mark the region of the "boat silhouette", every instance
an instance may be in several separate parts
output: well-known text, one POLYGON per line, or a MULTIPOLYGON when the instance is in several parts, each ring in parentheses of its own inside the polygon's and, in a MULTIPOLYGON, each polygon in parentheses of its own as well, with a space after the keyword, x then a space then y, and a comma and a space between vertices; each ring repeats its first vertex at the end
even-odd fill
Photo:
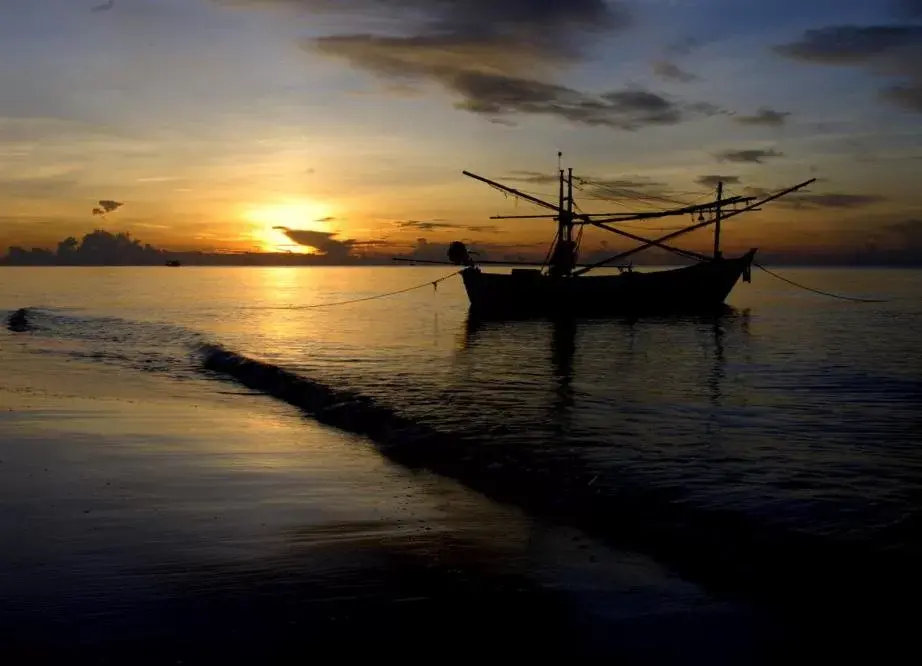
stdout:
POLYGON ((758 209, 762 205, 803 188, 814 182, 814 178, 764 197, 723 197, 723 183, 717 183, 716 199, 708 202, 652 212, 597 214, 579 212, 573 197, 574 169, 559 169, 559 197, 556 205, 466 170, 463 174, 504 192, 553 212, 539 215, 494 216, 490 219, 550 218, 557 222, 557 232, 546 262, 506 262, 477 260, 461 241, 452 242, 448 249, 448 262, 428 261, 399 257, 394 260, 427 263, 448 263, 464 266, 460 272, 472 312, 485 316, 554 316, 558 315, 595 316, 713 312, 720 309, 740 279, 749 283, 756 247, 737 257, 726 258, 720 250, 721 223, 729 218, 758 209), (599 228, 639 242, 637 247, 590 264, 578 264, 580 242, 584 226, 599 228), (610 266, 652 246, 695 261, 690 265, 663 270, 636 271, 632 264, 617 264, 618 274, 585 275, 591 271, 610 266), (696 223, 653 239, 638 235, 616 226, 622 222, 647 220, 698 213, 699 217, 696 223), (714 226, 714 249, 710 256, 669 244, 672 239, 709 226, 714 226), (490 264, 529 266, 505 272, 487 272, 480 267, 490 264))

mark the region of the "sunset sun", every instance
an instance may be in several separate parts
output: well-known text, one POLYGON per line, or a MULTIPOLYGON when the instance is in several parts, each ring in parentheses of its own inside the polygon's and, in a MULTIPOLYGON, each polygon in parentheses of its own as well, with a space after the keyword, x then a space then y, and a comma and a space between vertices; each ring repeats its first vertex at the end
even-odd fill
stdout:
POLYGON ((320 231, 331 231, 332 211, 331 207, 322 203, 306 200, 299 200, 256 206, 245 210, 242 217, 249 225, 249 235, 264 252, 288 251, 311 254, 317 251, 313 248, 295 243, 286 234, 284 229, 320 231))

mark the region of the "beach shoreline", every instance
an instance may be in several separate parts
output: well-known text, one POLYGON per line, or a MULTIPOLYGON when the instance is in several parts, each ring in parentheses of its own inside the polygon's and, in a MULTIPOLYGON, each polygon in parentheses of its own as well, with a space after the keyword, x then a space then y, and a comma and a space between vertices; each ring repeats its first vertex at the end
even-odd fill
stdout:
POLYGON ((166 381, 156 374, 127 374, 89 361, 38 354, 27 339, 4 333, 0 358, 6 373, 0 391, 0 489, 2 542, 12 544, 1 557, 3 653, 36 660, 68 655, 94 660, 130 657, 132 661, 204 663, 270 654, 277 661, 321 645, 349 652, 452 644, 451 651, 489 649, 519 654, 609 654, 642 661, 655 656, 660 663, 681 663, 689 650, 712 657, 711 663, 730 663, 757 646, 758 623, 738 605, 717 601, 643 556, 611 550, 576 530, 542 523, 511 507, 494 503, 450 480, 391 464, 362 439, 315 424, 289 406, 225 383, 216 392, 213 380, 166 381), (724 635, 728 625, 737 627, 733 640, 724 635))

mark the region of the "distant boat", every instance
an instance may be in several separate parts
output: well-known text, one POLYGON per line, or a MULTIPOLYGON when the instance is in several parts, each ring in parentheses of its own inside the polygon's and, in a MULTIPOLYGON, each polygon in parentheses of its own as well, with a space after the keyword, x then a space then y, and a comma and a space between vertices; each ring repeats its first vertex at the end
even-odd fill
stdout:
POLYGON ((168 260, 165 265, 169 267, 180 267, 182 263, 178 260, 168 260))
MULTIPOLYGON (((739 257, 725 258, 720 250, 721 222, 733 216, 757 209, 761 205, 807 186, 814 178, 757 201, 755 197, 723 197, 723 184, 718 182, 716 199, 710 202, 653 212, 588 214, 579 212, 573 198, 573 169, 559 169, 559 199, 557 205, 467 171, 462 173, 554 213, 542 215, 496 216, 490 219, 551 218, 557 222, 557 233, 545 262, 477 261, 460 240, 450 243, 447 262, 421 262, 426 263, 449 263, 465 266, 461 274, 472 312, 492 316, 513 316, 655 314, 710 312, 720 309, 740 278, 749 283, 756 249, 751 249, 739 257), (586 224, 638 241, 641 246, 586 265, 577 263, 583 228, 586 224), (588 272, 614 263, 650 247, 657 247, 697 261, 692 265, 667 270, 639 272, 630 265, 618 265, 619 274, 583 276, 588 272), (698 222, 654 239, 643 237, 617 227, 622 222, 647 220, 695 213, 699 215, 698 222), (712 225, 715 229, 713 255, 707 255, 666 244, 674 238, 712 225), (513 268, 511 273, 483 272, 479 264, 528 265, 534 268, 513 268)), ((397 257, 401 261, 421 261, 397 257)))

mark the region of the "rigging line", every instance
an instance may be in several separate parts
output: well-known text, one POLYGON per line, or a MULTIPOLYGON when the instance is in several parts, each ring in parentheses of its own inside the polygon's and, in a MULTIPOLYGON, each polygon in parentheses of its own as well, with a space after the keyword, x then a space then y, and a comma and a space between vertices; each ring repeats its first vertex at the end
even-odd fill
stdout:
POLYGON ((315 304, 313 305, 297 306, 277 309, 293 309, 302 310, 343 305, 374 300, 404 293, 425 287, 431 285, 437 288, 438 283, 460 274, 465 269, 461 269, 448 275, 441 277, 437 279, 424 282, 417 285, 402 289, 366 297, 351 299, 343 301, 315 304))
POLYGON ((886 299, 871 299, 846 296, 824 291, 806 286, 784 277, 774 272, 757 262, 753 261, 753 265, 761 269, 770 275, 790 285, 813 293, 847 301, 869 303, 882 303, 889 301, 886 299))
POLYGON ((596 182, 584 180, 583 184, 593 185, 597 190, 605 191, 618 196, 622 196, 628 198, 633 198, 642 200, 666 202, 673 205, 677 204, 685 206, 689 204, 676 198, 633 190, 624 188, 620 188, 596 182))
POLYGON ((616 222, 611 225, 623 229, 645 231, 672 231, 684 228, 683 226, 661 227, 654 227, 642 225, 640 226, 630 226, 626 224, 619 224, 616 222))
POLYGON ((554 238, 549 247, 545 257, 542 264, 541 269, 542 270, 547 266, 551 257, 552 252, 557 241, 560 235, 559 227, 554 238))
POLYGON ((677 206, 686 207, 690 205, 686 202, 677 200, 667 200, 660 197, 640 195, 639 193, 629 193, 625 191, 611 191, 610 196, 625 198, 644 203, 644 204, 657 210, 663 211, 668 210, 677 206))

